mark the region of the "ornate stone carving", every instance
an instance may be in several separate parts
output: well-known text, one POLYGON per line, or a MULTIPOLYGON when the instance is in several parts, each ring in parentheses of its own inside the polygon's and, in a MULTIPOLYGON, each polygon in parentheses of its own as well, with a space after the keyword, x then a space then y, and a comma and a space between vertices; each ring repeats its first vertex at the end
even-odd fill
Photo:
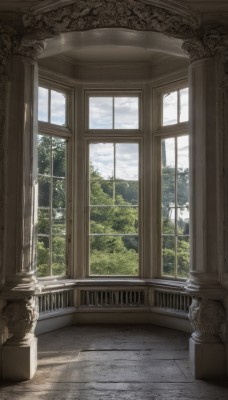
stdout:
MULTIPOLYGON (((9 56, 11 52, 12 42, 12 37, 15 33, 14 29, 7 25, 1 23, 1 20, 0 22, 0 65, 5 65, 9 56)), ((0 70, 0 76, 1 74, 2 70, 1 72, 0 70)))
POLYGON ((193 298, 192 303, 190 307, 189 314, 190 321, 192 326, 194 330, 193 337, 196 341, 201 342, 218 342, 219 340, 220 329, 221 325, 224 321, 225 317, 225 312, 224 308, 220 302, 215 300, 203 299, 193 298))
POLYGON ((99 28, 124 28, 142 31, 152 31, 161 32, 179 38, 188 38, 193 36, 199 26, 199 22, 197 18, 192 16, 182 15, 160 8, 154 6, 139 0, 83 0, 79 0, 73 4, 44 13, 36 14, 27 14, 23 16, 24 25, 28 32, 47 32, 53 35, 65 32, 82 31, 99 28))
POLYGON ((3 319, 7 326, 9 331, 13 336, 7 340, 7 343, 11 344, 25 344, 29 342, 33 337, 36 324, 38 317, 38 305, 36 297, 31 296, 31 297, 14 301, 10 301, 6 306, 3 311, 3 319))
POLYGON ((192 62, 203 58, 212 57, 219 51, 224 48, 228 37, 228 32, 226 27, 206 27, 203 32, 198 33, 198 35, 191 38, 185 40, 182 47, 184 51, 186 51, 190 56, 190 61, 192 62))
POLYGON ((28 38, 24 37, 25 38, 20 38, 16 37, 18 38, 14 38, 12 45, 12 50, 13 54, 22 56, 30 58, 36 60, 38 56, 42 53, 45 47, 45 42, 42 40, 37 40, 32 38, 28 38))

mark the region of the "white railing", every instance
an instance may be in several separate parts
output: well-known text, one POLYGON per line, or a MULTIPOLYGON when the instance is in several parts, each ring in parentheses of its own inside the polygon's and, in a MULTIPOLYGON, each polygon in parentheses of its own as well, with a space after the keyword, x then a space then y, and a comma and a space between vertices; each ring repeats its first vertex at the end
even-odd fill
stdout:
POLYGON ((39 307, 39 313, 41 314, 53 312, 73 307, 73 300, 74 290, 72 289, 68 289, 54 290, 50 289, 50 291, 42 293, 38 295, 39 307))
POLYGON ((181 311, 185 313, 188 313, 191 302, 191 297, 187 294, 182 292, 174 291, 160 290, 155 289, 155 302, 154 306, 159 308, 172 310, 177 311, 181 311))
POLYGON ((98 307, 102 308, 111 307, 139 307, 145 305, 145 295, 144 290, 134 289, 129 290, 123 289, 93 290, 90 289, 86 290, 80 290, 80 307, 98 307))

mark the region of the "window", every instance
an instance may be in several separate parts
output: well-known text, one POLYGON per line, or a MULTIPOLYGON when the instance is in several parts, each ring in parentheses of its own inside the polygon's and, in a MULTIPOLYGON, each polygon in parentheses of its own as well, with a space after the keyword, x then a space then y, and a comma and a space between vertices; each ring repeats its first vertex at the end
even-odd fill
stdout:
POLYGON ((185 87, 178 90, 173 91, 163 94, 162 99, 162 126, 167 126, 184 122, 188 121, 188 88, 185 87))
POLYGON ((88 106, 89 110, 88 115, 89 122, 88 127, 92 130, 125 130, 129 129, 132 130, 139 130, 139 97, 134 95, 128 96, 124 96, 120 95, 116 96, 89 95, 88 100, 88 106))
POLYGON ((161 211, 160 225, 161 227, 161 275, 174 278, 185 278, 188 276, 190 260, 189 221, 189 142, 187 132, 187 126, 178 126, 178 124, 188 120, 188 88, 181 88, 174 91, 162 93, 162 120, 165 130, 160 130, 161 167, 159 170, 161 173, 161 191, 160 195, 161 211), (176 123, 176 128, 172 127, 176 123))
POLYGON ((173 137, 161 140, 162 161, 161 170, 161 197, 162 207, 161 211, 162 227, 162 275, 178 278, 186 278, 189 271, 189 253, 190 249, 189 236, 189 166, 188 143, 188 135, 183 136, 173 137))
POLYGON ((66 115, 66 94, 62 92, 44 87, 40 86, 39 88, 38 101, 38 120, 41 121, 62 126, 64 126, 67 124, 66 115))
POLYGON ((89 143, 89 206, 90 270, 90 275, 128 275, 133 276, 139 274, 139 144, 126 142, 113 142, 103 143, 89 143))
POLYGON ((72 134, 71 119, 71 89, 64 86, 42 82, 39 91, 38 181, 39 186, 38 209, 38 263, 37 268, 39 277, 61 277, 70 275, 77 278, 89 278, 115 277, 126 278, 156 278, 187 279, 189 268, 189 155, 188 132, 188 88, 183 84, 173 84, 154 89, 153 113, 151 112, 152 96, 148 86, 144 92, 146 84, 131 90, 126 88, 121 91, 78 87, 76 108, 75 139, 72 134), (73 209, 72 214, 69 204, 73 209))
POLYGON ((68 96, 66 92, 40 86, 39 88, 38 109, 39 128, 38 141, 38 215, 37 238, 37 273, 38 277, 56 276, 63 276, 67 274, 67 259, 68 249, 67 245, 68 225, 68 179, 69 175, 68 170, 69 148, 70 131, 66 131, 67 119, 67 112, 68 96))
POLYGON ((88 124, 85 134, 87 139, 87 150, 88 156, 87 160, 88 168, 87 190, 88 194, 87 199, 87 241, 88 245, 87 264, 88 276, 139 276, 140 270, 140 182, 140 146, 141 132, 139 132, 140 122, 140 111, 141 97, 140 93, 126 92, 121 93, 107 92, 108 93, 86 92, 86 112, 88 124))

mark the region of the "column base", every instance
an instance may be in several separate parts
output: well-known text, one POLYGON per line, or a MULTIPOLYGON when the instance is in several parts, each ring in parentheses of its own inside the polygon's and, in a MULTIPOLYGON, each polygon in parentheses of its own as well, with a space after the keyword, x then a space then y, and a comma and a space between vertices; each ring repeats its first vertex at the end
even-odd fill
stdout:
POLYGON ((15 345, 5 344, 2 349, 2 376, 3 380, 19 381, 30 380, 34 375, 36 371, 37 367, 37 339, 33 338, 27 345, 20 346, 15 345))
POLYGON ((190 367, 191 371, 196 379, 206 379, 221 378, 226 376, 226 356, 225 345, 222 343, 203 343, 197 342, 192 338, 190 338, 189 343, 189 347, 190 367))

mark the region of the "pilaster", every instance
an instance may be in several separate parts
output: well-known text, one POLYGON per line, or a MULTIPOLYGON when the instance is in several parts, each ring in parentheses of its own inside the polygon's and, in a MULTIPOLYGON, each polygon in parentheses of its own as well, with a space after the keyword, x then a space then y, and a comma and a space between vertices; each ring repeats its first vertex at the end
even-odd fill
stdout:
POLYGON ((189 316, 194 331, 190 340, 190 367, 196 378, 213 378, 225 376, 226 372, 226 359, 225 350, 226 346, 222 332, 226 318, 224 303, 226 292, 221 279, 224 260, 222 255, 224 235, 223 225, 222 196, 223 191, 222 180, 223 161, 221 155, 221 151, 223 144, 223 134, 220 124, 220 115, 218 107, 219 97, 218 55, 224 42, 224 33, 213 30, 204 34, 202 38, 184 42, 184 49, 189 52, 191 63, 189 69, 190 108, 190 137, 191 179, 190 183, 191 209, 191 241, 192 245, 190 278, 186 286, 186 290, 193 298, 189 316))
POLYGON ((35 227, 36 223, 35 206, 37 179, 36 175, 37 165, 36 159, 37 115, 37 104, 38 72, 37 68, 36 57, 43 48, 43 43, 35 40, 26 40, 19 38, 14 35, 11 39, 11 52, 6 67, 6 73, 8 78, 7 97, 7 113, 5 114, 4 159, 4 250, 3 258, 4 272, 3 280, 4 284, 2 293, 6 305, 3 311, 3 320, 9 332, 10 336, 3 346, 2 353, 2 374, 4 379, 17 381, 31 379, 35 372, 37 360, 37 340, 34 335, 34 330, 38 315, 38 311, 35 300, 36 286, 36 280, 35 227), (15 365, 21 365, 19 370, 15 365))

